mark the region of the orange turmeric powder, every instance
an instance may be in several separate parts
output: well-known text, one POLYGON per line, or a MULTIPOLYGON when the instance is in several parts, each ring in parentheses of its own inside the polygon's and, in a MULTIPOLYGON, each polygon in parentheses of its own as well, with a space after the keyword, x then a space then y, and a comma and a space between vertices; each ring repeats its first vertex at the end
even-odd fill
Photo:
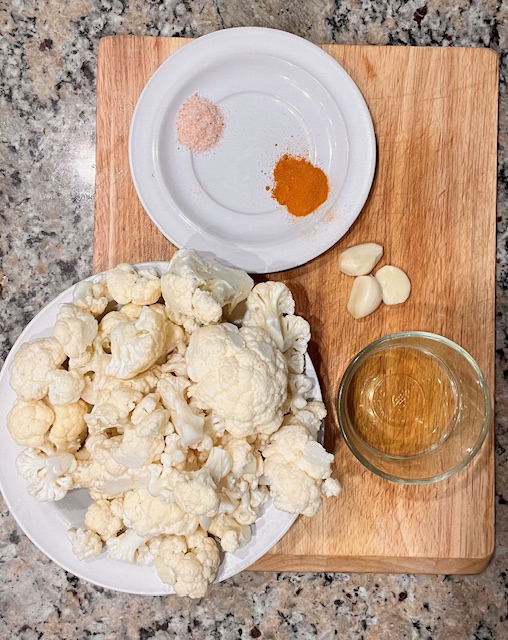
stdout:
POLYGON ((295 157, 285 154, 278 161, 274 170, 274 186, 272 190, 272 197, 280 204, 286 207, 290 214, 301 217, 310 214, 326 201, 329 191, 329 186, 327 177, 323 171, 302 157, 295 157))

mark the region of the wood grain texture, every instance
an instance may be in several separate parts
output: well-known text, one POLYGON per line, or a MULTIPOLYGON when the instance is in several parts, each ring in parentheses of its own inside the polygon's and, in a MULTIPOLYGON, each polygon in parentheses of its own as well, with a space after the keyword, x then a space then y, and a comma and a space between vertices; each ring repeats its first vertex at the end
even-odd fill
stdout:
MULTIPOLYGON (((474 573, 484 569, 494 548, 494 503, 493 428, 477 460, 450 480, 422 487, 398 486, 374 476, 355 460, 340 436, 334 404, 342 372, 358 350, 382 335, 401 330, 429 330, 461 343, 478 361, 493 389, 494 353, 495 229, 498 60, 493 51, 477 49, 343 46, 322 46, 345 67, 362 91, 374 120, 379 154, 374 186, 363 212, 346 237, 326 253, 299 268, 270 276, 287 283, 296 297, 297 311, 311 322, 313 337, 310 352, 318 371, 328 410, 325 445, 335 454, 335 473, 344 488, 340 497, 327 501, 322 512, 314 519, 300 518, 287 535, 252 568, 256 570, 446 573, 474 573), (408 302, 399 308, 383 307, 363 321, 354 321, 345 311, 351 280, 337 271, 337 256, 345 247, 372 240, 386 247, 382 264, 395 264, 408 271, 414 290, 408 302)), ((130 178, 127 149, 130 120, 139 94, 150 76, 167 57, 187 42, 182 39, 138 37, 114 37, 100 40, 97 78, 97 168, 95 214, 94 270, 99 271, 123 261, 167 260, 175 248, 161 235, 143 211, 130 178)))

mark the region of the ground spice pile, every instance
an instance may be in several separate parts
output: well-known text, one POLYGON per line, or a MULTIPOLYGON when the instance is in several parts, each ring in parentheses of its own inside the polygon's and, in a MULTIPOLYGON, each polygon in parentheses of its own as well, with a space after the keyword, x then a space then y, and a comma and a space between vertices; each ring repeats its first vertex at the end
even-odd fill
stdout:
POLYGON ((198 94, 193 94, 181 107, 177 115, 176 126, 178 141, 195 153, 202 153, 211 150, 218 142, 222 134, 224 126, 224 119, 220 110, 214 103, 198 94))
POLYGON ((274 186, 272 190, 272 197, 280 204, 286 207, 290 214, 301 217, 310 214, 326 201, 329 191, 328 179, 324 172, 304 158, 290 156, 286 154, 279 159, 274 170, 274 186))

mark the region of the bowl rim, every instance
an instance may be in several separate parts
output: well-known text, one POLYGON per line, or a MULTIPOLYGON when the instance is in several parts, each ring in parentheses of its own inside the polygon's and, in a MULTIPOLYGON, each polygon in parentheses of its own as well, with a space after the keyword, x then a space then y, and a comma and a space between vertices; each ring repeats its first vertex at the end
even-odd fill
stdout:
MULTIPOLYGON (((381 477, 398 484, 411 485, 423 485, 435 483, 448 478, 465 468, 479 452, 490 430, 493 412, 490 388, 485 376, 474 358, 463 347, 446 337, 432 332, 411 330, 398 332, 383 336, 370 343, 358 352, 349 363, 340 382, 335 405, 338 423, 345 441, 352 453, 368 470, 381 477), (443 473, 423 478, 409 478, 388 473, 379 469, 365 458, 356 448, 348 434, 348 430, 344 423, 348 421, 343 410, 345 399, 345 391, 359 365, 374 349, 394 341, 408 338, 422 338, 441 343, 453 349, 465 359, 472 368, 477 376, 482 389, 485 403, 485 414, 482 428, 473 448, 458 464, 443 473)), ((352 432, 357 433, 352 425, 352 432)))

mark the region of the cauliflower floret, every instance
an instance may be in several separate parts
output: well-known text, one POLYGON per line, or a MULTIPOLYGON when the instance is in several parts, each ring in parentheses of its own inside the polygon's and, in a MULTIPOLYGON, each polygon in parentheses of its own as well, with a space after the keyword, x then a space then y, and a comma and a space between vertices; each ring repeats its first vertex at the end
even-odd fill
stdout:
POLYGON ((164 452, 161 456, 161 464, 168 468, 172 467, 176 467, 186 462, 188 448, 182 445, 180 435, 177 433, 172 433, 165 438, 165 447, 164 452))
POLYGON ((230 454, 232 461, 232 474, 237 477, 245 475, 255 474, 258 467, 258 463, 255 455, 254 454, 254 447, 244 438, 240 438, 228 437, 224 445, 224 449, 230 454))
POLYGON ((118 325, 131 319, 128 315, 123 312, 124 311, 113 310, 104 315, 99 323, 98 332, 101 336, 105 337, 109 337, 118 325))
POLYGON ((275 457, 284 464, 292 463, 313 478, 319 480, 330 477, 333 460, 333 454, 328 453, 318 442, 313 439, 303 425, 291 424, 283 427, 271 437, 270 441, 263 451, 266 466, 266 460, 275 457))
POLYGON ((162 498, 152 496, 145 488, 126 492, 123 503, 123 517, 125 525, 141 536, 155 536, 163 534, 188 536, 193 533, 198 525, 198 519, 195 515, 185 512, 175 502, 168 502, 162 498))
POLYGON ((284 354, 288 364, 288 368, 292 373, 297 374, 303 373, 305 366, 305 362, 304 355, 307 351, 308 344, 311 336, 310 325, 303 317, 294 315, 287 315, 282 317, 281 322, 282 331, 284 336, 284 354))
POLYGON ((288 377, 289 388, 288 397, 288 405, 286 410, 296 412, 306 406, 312 394, 314 386, 314 381, 303 373, 296 374, 290 373, 288 377))
POLYGON ((159 380, 161 376, 161 366, 155 365, 130 379, 122 380, 112 377, 108 377, 105 381, 103 387, 105 389, 114 389, 121 386, 125 386, 143 394, 149 394, 155 392, 159 380))
POLYGON ((97 334, 98 328, 98 323, 96 318, 88 311, 83 310, 72 304, 62 304, 60 307, 54 329, 54 335, 62 347, 66 355, 70 358, 77 358, 84 354, 91 345, 97 334))
POLYGON ((187 331, 192 332, 200 326, 220 321, 225 307, 227 312, 232 312, 237 305, 246 298, 253 286, 253 281, 246 272, 224 266, 212 258, 205 258, 198 255, 194 250, 182 249, 175 254, 169 264, 167 272, 161 277, 162 294, 165 301, 168 315, 174 323, 184 326, 187 331))
POLYGON ((145 396, 137 405, 132 414, 131 421, 135 428, 136 435, 141 438, 151 436, 155 436, 159 434, 168 435, 174 431, 169 422, 170 416, 170 412, 162 407, 160 403, 160 395, 157 393, 150 393, 145 396))
POLYGON ((108 290, 113 299, 119 303, 124 305, 131 303, 142 306, 155 304, 161 296, 161 285, 159 276, 156 270, 151 268, 137 270, 129 264, 123 263, 112 269, 106 273, 107 284, 108 290))
POLYGON ((246 476, 239 478, 230 475, 226 477, 221 490, 221 501, 219 513, 226 513, 230 515, 241 525, 250 525, 256 520, 262 507, 269 498, 269 490, 264 486, 259 486, 259 481, 262 479, 256 475, 246 476))
POLYGON ((341 491, 341 485, 337 480, 330 477, 325 479, 322 484, 321 488, 322 494, 326 497, 335 497, 339 495, 341 491))
POLYGON ((160 465, 151 465, 149 469, 150 473, 150 480, 148 484, 148 490, 151 495, 162 498, 170 502, 175 502, 183 512, 197 516, 214 516, 219 510, 220 498, 217 492, 217 487, 211 474, 211 468, 204 466, 193 471, 187 471, 160 465))
POLYGON ((85 382, 82 376, 76 371, 68 371, 64 369, 50 371, 47 376, 49 402, 54 406, 58 405, 61 406, 72 404, 78 402, 85 387, 85 382))
POLYGON ((124 305, 132 301, 132 288, 135 284, 137 280, 137 274, 135 269, 130 264, 122 263, 106 272, 106 279, 108 291, 113 299, 120 304, 124 305))
POLYGON ((106 369, 106 373, 122 379, 132 378, 152 366, 162 355, 172 350, 181 337, 181 329, 172 323, 164 316, 151 307, 143 307, 138 320, 119 323, 111 334, 111 348, 112 358, 106 369))
POLYGON ((123 500, 118 498, 111 501, 102 499, 96 501, 88 508, 85 517, 85 523, 88 530, 98 534, 101 538, 105 542, 111 538, 117 536, 119 532, 124 529, 124 525, 122 517, 123 513, 123 500))
POLYGON ((148 432, 147 435, 139 437, 136 426, 130 425, 126 425, 119 445, 112 454, 114 460, 125 467, 136 469, 149 464, 155 461, 159 460, 165 446, 164 436, 159 433, 152 433, 148 432))
POLYGON ((207 459, 203 468, 209 472, 212 479, 217 486, 221 480, 231 472, 233 465, 233 460, 231 455, 223 448, 219 446, 214 446, 209 453, 207 459))
POLYGON ((7 417, 7 427, 12 437, 18 445, 23 446, 37 447, 43 444, 46 440, 46 435, 54 421, 55 416, 53 411, 46 403, 41 400, 31 400, 29 401, 17 400, 7 417))
POLYGON ((60 343, 54 338, 41 338, 22 345, 17 352, 10 368, 10 384, 20 399, 25 401, 40 400, 46 396, 48 392, 47 374, 51 371, 59 368, 66 359, 66 355, 60 343))
POLYGON ((187 365, 185 355, 185 349, 181 352, 174 352, 170 355, 165 363, 161 365, 161 374, 167 374, 172 373, 177 376, 182 377, 188 377, 187 372, 187 365))
POLYGON ((132 288, 132 298, 131 303, 139 305, 151 305, 157 303, 161 296, 161 282, 158 273, 152 268, 138 270, 137 275, 138 277, 136 282, 132 288))
POLYGON ((98 334, 92 345, 92 349, 86 352, 82 357, 74 359, 69 359, 69 364, 68 368, 69 372, 74 372, 82 377, 84 385, 81 394, 81 398, 86 402, 92 405, 96 403, 99 391, 103 389, 108 379, 106 373, 106 369, 111 359, 111 355, 104 351, 104 335, 98 334))
POLYGON ((267 459, 265 463, 265 475, 269 484, 271 497, 275 506, 282 511, 310 516, 314 516, 321 508, 322 502, 319 485, 316 481, 301 470, 291 465, 284 466, 278 459, 267 459))
POLYGON ((188 390, 190 383, 188 379, 179 377, 169 374, 161 378, 157 386, 157 391, 160 395, 164 406, 169 410, 172 423, 174 428, 181 438, 181 445, 184 447, 207 449, 211 449, 212 443, 211 438, 204 433, 205 417, 203 413, 194 409, 189 403, 187 397, 188 390))
POLYGON ((163 539, 160 545, 155 563, 160 578, 173 586, 177 595, 198 598, 204 597, 215 578, 220 562, 219 550, 213 538, 209 537, 205 531, 199 529, 194 533, 186 538, 175 536, 170 536, 163 539))
MULTIPOLYGON (((326 452, 324 448, 310 436, 309 432, 300 424, 290 424, 283 427, 276 433, 272 435, 270 442, 263 451, 264 461, 264 472, 275 506, 281 510, 311 516, 315 515, 321 507, 321 500, 323 481, 330 478, 333 455, 326 452)), ((338 484, 334 487, 334 482, 329 482, 325 490, 329 492, 338 489, 338 484)))
MULTIPOLYGON (((173 467, 167 466, 163 464, 152 464, 148 466, 149 476, 149 480, 147 486, 149 493, 154 497, 159 497, 164 499, 168 502, 174 502, 173 495, 173 480, 174 476, 172 475, 173 467)), ((160 458, 164 458, 165 454, 164 454, 160 458)))
POLYGON ((189 392, 203 408, 211 409, 229 433, 237 437, 246 437, 258 432, 272 433, 281 425, 288 384, 287 365, 283 356, 262 328, 240 328, 228 323, 216 325, 210 325, 197 330, 191 337, 186 354, 189 376, 194 383, 189 392))
POLYGON ((101 433, 88 437, 85 444, 86 453, 78 457, 78 465, 72 475, 76 487, 88 488, 93 499, 105 498, 112 499, 123 495, 126 491, 147 486, 150 477, 148 467, 143 467, 135 469, 130 469, 116 462, 113 455, 120 445, 123 436, 108 438, 101 433))
POLYGON ((263 327, 267 331, 279 350, 284 353, 285 342, 281 322, 282 317, 286 314, 293 315, 295 310, 295 303, 291 292, 287 286, 280 282, 268 281, 257 284, 249 294, 246 303, 248 311, 243 323, 244 326, 254 326, 263 327))
POLYGON ((63 499, 69 490, 74 487, 72 474, 78 466, 74 455, 68 452, 59 452, 53 445, 45 444, 35 448, 26 448, 16 459, 16 466, 18 473, 28 481, 28 493, 40 501, 57 501, 63 499))
POLYGON ((120 561, 134 563, 138 565, 148 565, 153 563, 154 558, 148 545, 149 536, 141 536, 132 530, 128 530, 118 536, 111 538, 106 542, 108 553, 110 557, 120 561))
POLYGON ((92 280, 84 281, 75 285, 73 292, 73 304, 84 311, 88 311, 97 318, 103 314, 112 298, 107 289, 106 276, 102 274, 97 276, 92 280))
MULTIPOLYGON (((144 306, 132 304, 134 303, 130 303, 122 306, 122 313, 127 317, 129 321, 133 321, 137 320, 140 316, 144 306)), ((152 308, 156 306, 154 304, 152 308)))
POLYGON ((322 426, 322 423, 327 414, 325 406, 322 401, 310 401, 303 407, 284 417, 283 426, 287 424, 299 424, 304 426, 310 434, 313 439, 317 439, 317 436, 322 426))
POLYGON ((249 525, 254 523, 258 517, 261 508, 269 498, 269 490, 265 487, 258 487, 254 489, 252 485, 250 485, 241 497, 240 502, 236 509, 232 513, 232 517, 239 523, 243 525, 249 525))
POLYGON ((208 530, 208 532, 220 539, 220 544, 223 550, 230 553, 234 553, 238 549, 246 545, 251 539, 251 527, 246 524, 241 524, 226 513, 221 513, 213 518, 208 530))
POLYGON ((122 427, 127 423, 129 415, 143 398, 143 393, 131 389, 126 383, 112 388, 104 388, 97 394, 96 403, 90 413, 85 416, 85 421, 91 434, 95 434, 108 429, 122 427))
POLYGON ((280 282, 268 281, 256 285, 250 293, 246 302, 248 312, 242 326, 255 326, 264 328, 270 336, 279 350, 285 354, 289 369, 293 373, 302 373, 304 369, 304 357, 310 337, 310 325, 304 318, 294 315, 295 305, 291 292, 286 285, 280 282))
POLYGON ((211 476, 210 470, 203 467, 197 471, 189 472, 180 472, 175 469, 172 473, 173 477, 171 482, 172 494, 174 500, 183 511, 189 513, 199 516, 204 515, 211 517, 215 515, 218 511, 220 499, 216 489, 216 485, 211 476))
POLYGON ((106 384, 102 391, 98 394, 96 406, 109 405, 115 408, 120 418, 125 418, 135 409, 137 404, 141 402, 143 398, 143 394, 139 391, 132 389, 132 387, 122 380, 117 384, 110 386, 106 384))
POLYGON ((85 560, 99 555, 102 551, 103 545, 100 537, 92 531, 90 531, 83 527, 79 527, 78 529, 72 528, 67 531, 67 538, 71 541, 73 553, 77 556, 79 560, 85 560))
POLYGON ((86 433, 86 423, 84 417, 88 410, 87 404, 82 399, 77 402, 61 406, 54 406, 53 409, 55 416, 54 422, 49 433, 49 441, 60 448, 64 448, 86 433))

